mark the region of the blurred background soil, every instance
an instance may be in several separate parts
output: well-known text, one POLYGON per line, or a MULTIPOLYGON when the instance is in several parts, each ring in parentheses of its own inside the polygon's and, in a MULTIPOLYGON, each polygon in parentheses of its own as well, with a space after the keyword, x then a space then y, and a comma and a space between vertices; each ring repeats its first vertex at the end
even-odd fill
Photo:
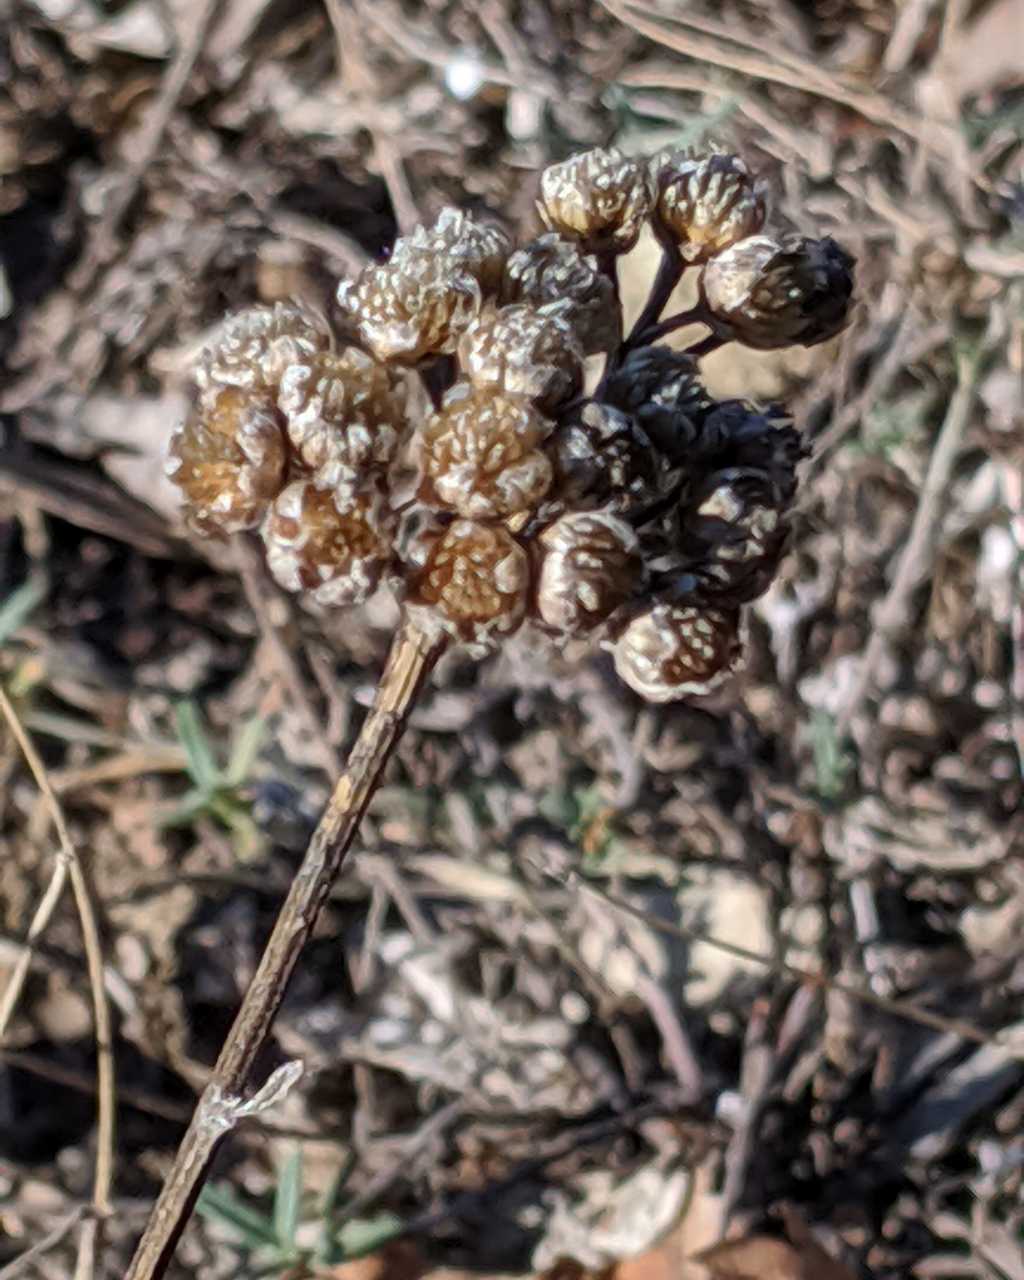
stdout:
MULTIPOLYGON (((521 646, 481 664, 449 658, 426 694, 294 981, 260 1070, 297 1057, 307 1069, 286 1100, 226 1144, 173 1276, 329 1276, 363 1280, 461 1272, 688 1280, 1024 1277, 1024 602, 1024 181, 1024 10, 1019 0, 607 0, 0 0, 0 683, 40 755, 85 869, 105 952, 104 986, 114 1022, 117 1123, 112 1210, 91 1275, 119 1278, 371 692, 395 620, 391 605, 321 616, 271 587, 250 544, 201 545, 187 538, 160 467, 164 442, 186 403, 189 362, 227 309, 294 296, 326 307, 337 281, 386 250, 398 232, 453 202, 531 234, 537 169, 578 149, 612 142, 630 151, 714 142, 740 151, 769 184, 774 227, 835 236, 859 257, 859 303, 849 330, 826 349, 769 357, 724 350, 707 363, 715 391, 786 399, 811 442, 790 552, 775 588, 751 610, 747 670, 711 699, 645 707, 614 679, 603 654, 540 669, 521 646)), ((26 953, 60 850, 41 791, 6 723, 0 724, 0 993, 30 960, 0 1048, 0 1276, 69 1277, 93 1195, 98 1067, 81 927, 68 891, 26 953)), ((624 266, 627 296, 641 299, 655 259, 643 242, 624 266)))

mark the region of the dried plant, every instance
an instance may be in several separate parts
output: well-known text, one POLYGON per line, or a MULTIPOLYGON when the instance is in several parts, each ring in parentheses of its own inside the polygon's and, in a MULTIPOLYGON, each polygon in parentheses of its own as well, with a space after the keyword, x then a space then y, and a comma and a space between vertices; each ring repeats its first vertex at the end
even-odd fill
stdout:
POLYGON ((763 235, 764 195, 738 157, 667 152, 647 162, 596 149, 550 167, 541 176, 538 209, 549 232, 514 252, 505 234, 452 209, 397 242, 390 257, 337 291, 351 344, 336 352, 324 320, 300 307, 255 308, 231 317, 200 361, 193 414, 171 441, 169 472, 182 491, 187 519, 204 536, 260 527, 270 571, 282 585, 324 606, 358 605, 383 582, 399 594, 404 619, 374 706, 307 854, 129 1272, 129 1280, 163 1275, 218 1138, 232 1126, 252 1061, 419 688, 442 650, 457 644, 482 657, 519 629, 534 626, 559 641, 585 634, 611 651, 618 676, 644 698, 659 702, 710 692, 742 659, 742 606, 767 589, 780 563, 803 447, 785 411, 738 401, 717 404, 700 382, 699 355, 730 340, 761 349, 826 341, 845 325, 852 293, 852 258, 832 240, 763 235), (636 326, 623 337, 615 259, 634 245, 647 220, 664 250, 662 265, 636 326), (698 305, 663 319, 672 290, 688 266, 700 271, 698 305), (659 337, 698 320, 711 335, 685 353, 656 345, 659 337), (434 401, 434 413, 412 422, 405 380, 420 374, 434 401), (584 357, 602 351, 606 362, 595 387, 584 395, 584 357), (411 458, 420 478, 411 498, 399 475, 411 458))

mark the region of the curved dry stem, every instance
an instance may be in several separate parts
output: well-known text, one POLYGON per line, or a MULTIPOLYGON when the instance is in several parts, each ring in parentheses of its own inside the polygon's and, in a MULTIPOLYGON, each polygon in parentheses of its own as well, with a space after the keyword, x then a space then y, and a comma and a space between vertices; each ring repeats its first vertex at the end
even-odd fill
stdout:
MULTIPOLYGON (((60 898, 66 877, 70 878, 85 948, 97 1050, 97 1138, 92 1203, 96 1216, 86 1220, 80 1237, 75 1276, 79 1280, 93 1276, 97 1238, 103 1218, 110 1214, 115 1134, 115 1082, 110 1011, 104 983, 102 945, 86 878, 69 833, 63 812, 43 763, 4 690, 0 686, 0 710, 26 760, 49 811, 59 842, 58 864, 29 929, 29 944, 43 932, 60 898)), ((3 999, 2 1023, 5 1027, 17 1000, 31 957, 29 946, 14 974, 3 999)))
POLYGON ((164 1275, 206 1177, 211 1157, 219 1141, 252 1106, 240 1103, 254 1059, 269 1032, 295 966, 353 840, 388 759, 400 739, 412 707, 444 645, 444 639, 431 637, 407 621, 396 635, 374 701, 290 889, 235 1020, 181 1144, 124 1280, 155 1280, 164 1275))

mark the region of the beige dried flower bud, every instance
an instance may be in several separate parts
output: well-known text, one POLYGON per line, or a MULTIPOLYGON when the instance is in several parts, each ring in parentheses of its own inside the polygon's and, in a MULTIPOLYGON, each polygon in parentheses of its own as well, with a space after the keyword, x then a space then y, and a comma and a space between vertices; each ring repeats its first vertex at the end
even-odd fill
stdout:
POLYGON ((229 386, 276 391, 284 371, 290 364, 307 359, 330 346, 330 334, 323 317, 299 303, 277 303, 272 306, 256 306, 228 316, 201 355, 195 375, 197 385, 204 393, 222 386, 229 386))
POLYGON ((336 490, 355 485, 367 472, 386 469, 395 456, 404 424, 405 385, 394 371, 355 347, 339 353, 319 353, 284 370, 277 403, 285 418, 288 435, 301 463, 312 471, 318 488, 336 490))
POLYGON ((446 395, 442 408, 428 419, 421 432, 423 471, 436 498, 466 518, 503 518, 532 511, 549 490, 553 472, 547 456, 537 447, 550 432, 552 424, 527 403, 461 383, 446 395))
POLYGON ((625 157, 617 150, 600 148, 575 155, 563 162, 547 167, 541 175, 541 193, 537 208, 545 225, 563 235, 581 241, 588 251, 621 253, 633 248, 650 209, 652 192, 648 171, 641 161, 625 157))
POLYGON ((537 309, 524 305, 513 305, 485 312, 469 326, 459 343, 458 356, 465 375, 474 386, 508 396, 520 396, 534 402, 542 409, 553 409, 573 395, 582 386, 583 352, 569 322, 565 309, 559 305, 537 309))
POLYGON ((639 540, 630 526, 607 510, 566 513, 539 535, 542 558, 537 590, 537 611, 542 622, 555 630, 571 634, 590 630, 604 621, 636 592, 643 579, 643 566, 638 552, 639 540))
POLYGON ((613 650, 616 670, 621 679, 646 700, 660 703, 709 692, 721 684, 735 668, 741 652, 738 630, 738 612, 682 605, 657 604, 633 620, 621 635, 613 650))
POLYGON ((432 227, 417 227, 409 236, 397 240, 390 261, 401 261, 405 256, 426 252, 443 255, 455 269, 466 272, 476 280, 485 294, 493 294, 498 291, 507 259, 512 247, 511 241, 504 231, 493 225, 477 222, 464 212, 453 207, 444 207, 432 227))
POLYGON ((310 480, 299 480, 288 485, 275 501, 262 527, 268 567, 276 580, 288 591, 307 592, 315 602, 326 607, 360 604, 372 594, 388 564, 391 553, 392 519, 379 491, 369 485, 350 498, 344 510, 340 510, 331 493, 316 487, 310 480))
POLYGON ((738 242, 705 265, 701 277, 701 295, 719 335, 758 349, 773 349, 795 344, 811 346, 834 337, 846 326, 853 287, 854 258, 829 236, 819 240, 790 235, 779 242, 767 236, 755 236, 738 242))
POLYGON ((677 245, 682 258, 689 263, 702 263, 740 240, 757 234, 763 226, 766 212, 764 202, 745 163, 737 156, 715 153, 698 157, 683 151, 672 151, 655 157, 651 164, 655 177, 655 219, 677 245))
POLYGON ((252 528, 260 522, 269 502, 278 494, 284 483, 286 446, 280 418, 269 395, 236 387, 222 387, 203 395, 184 423, 173 430, 164 471, 182 491, 187 522, 199 533, 207 536, 252 528))
POLYGON ((467 271, 460 268, 446 256, 425 251, 408 251, 388 262, 368 266, 355 282, 341 282, 336 295, 340 307, 349 314, 361 339, 377 359, 411 366, 428 355, 453 352, 459 335, 479 311, 482 299, 481 284, 467 271))
POLYGON ((609 349, 618 339, 618 306, 612 280, 599 270, 593 257, 582 254, 577 246, 552 232, 538 237, 510 256, 507 262, 500 293, 501 303, 524 303, 537 308, 560 302, 567 304, 568 318, 586 356, 609 349))
POLYGON ((524 617, 528 584, 528 562, 526 553, 505 528, 462 519, 451 524, 429 549, 422 568, 413 576, 407 605, 423 627, 429 630, 432 625, 479 649, 485 649, 499 637, 515 631, 524 617))

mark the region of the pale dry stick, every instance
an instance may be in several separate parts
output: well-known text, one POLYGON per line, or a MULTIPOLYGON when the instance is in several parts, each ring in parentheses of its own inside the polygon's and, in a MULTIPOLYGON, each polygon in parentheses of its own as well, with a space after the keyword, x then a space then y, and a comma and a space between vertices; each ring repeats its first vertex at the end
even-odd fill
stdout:
POLYGON ((354 94, 361 100, 367 116, 366 124, 373 142, 376 161, 389 193, 400 232, 407 233, 420 222, 419 213, 405 174, 400 152, 393 140, 383 135, 369 117, 374 87, 373 78, 363 59, 362 50, 366 42, 364 25, 344 0, 324 0, 334 32, 339 80, 347 79, 354 94))
POLYGON ((924 581, 931 570, 941 501, 946 491, 967 425, 982 357, 980 353, 958 358, 958 381, 933 449, 908 538, 899 559, 891 585, 874 618, 871 632, 855 683, 837 717, 836 728, 840 737, 845 736, 871 687, 878 664, 892 640, 904 631, 909 621, 911 595, 924 581))
MULTIPOLYGON (((655 15, 657 20, 642 16, 617 0, 601 0, 602 5, 622 22, 653 41, 697 61, 719 66, 754 78, 794 87, 795 68, 779 64, 758 54, 724 48, 713 39, 666 28, 664 15, 655 15)), ((819 72, 802 80, 795 88, 849 108, 873 123, 895 129, 916 141, 939 158, 947 158, 947 146, 952 144, 951 130, 941 122, 921 120, 880 95, 868 93, 846 85, 819 72)), ((674 88, 673 68, 658 68, 647 73, 640 69, 630 74, 628 82, 639 87, 644 84, 664 88, 674 88)), ((981 187, 989 185, 982 176, 972 173, 973 180, 981 187)))
POLYGON ((372 706, 290 888, 256 970, 152 1212, 125 1280, 159 1280, 165 1273, 205 1178, 215 1147, 234 1124, 254 1059, 267 1037, 293 971, 374 794, 382 772, 400 738, 418 694, 445 644, 406 621, 397 633, 372 706))
POLYGON ((571 873, 570 879, 655 931, 690 942, 700 942, 735 957, 761 966, 767 971, 785 974, 811 988, 835 992, 899 1018, 939 1031, 954 1035, 970 1043, 997 1046, 1015 1058, 1024 1058, 1024 1048, 1005 1037, 987 1032, 963 1019, 946 1017, 903 1000, 882 996, 849 982, 827 975, 716 937, 697 927, 674 924, 646 911, 582 878, 578 873, 571 873))
POLYGON ((96 1215, 85 1222, 80 1238, 74 1280, 86 1280, 94 1274, 96 1245, 102 1221, 110 1214, 115 1134, 115 1083, 110 1012, 104 980, 102 944, 86 878, 69 833, 61 806, 51 785, 45 767, 4 690, 0 686, 0 709, 47 804, 60 846, 59 858, 66 866, 79 918, 86 958, 94 1021, 94 1033, 97 1051, 97 1140, 94 1170, 92 1205, 96 1215))
POLYGON ((67 1216, 51 1231, 0 1269, 0 1280, 13 1280, 21 1274, 36 1270, 34 1262, 56 1248, 77 1227, 80 1222, 87 1219, 91 1211, 89 1206, 79 1206, 67 1216))

